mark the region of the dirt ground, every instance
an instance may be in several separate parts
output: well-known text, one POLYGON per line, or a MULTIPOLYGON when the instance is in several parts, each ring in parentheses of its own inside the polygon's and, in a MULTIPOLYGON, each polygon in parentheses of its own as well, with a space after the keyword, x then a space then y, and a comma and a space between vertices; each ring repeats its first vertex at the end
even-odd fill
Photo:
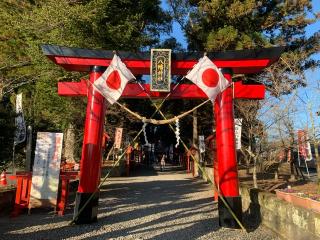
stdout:
MULTIPOLYGON (((275 189, 284 189, 289 187, 294 190, 298 192, 309 194, 317 194, 316 172, 310 170, 311 173, 308 175, 305 170, 302 170, 303 177, 302 178, 300 171, 298 175, 294 170, 295 175, 295 179, 292 181, 290 174, 290 168, 289 164, 285 163, 279 167, 278 177, 277 181, 275 178, 275 174, 266 172, 257 174, 258 184, 258 188, 265 190, 265 191, 274 192, 275 189)), ((239 167, 239 179, 241 183, 251 187, 253 187, 253 178, 250 170, 248 174, 246 169, 239 167)))

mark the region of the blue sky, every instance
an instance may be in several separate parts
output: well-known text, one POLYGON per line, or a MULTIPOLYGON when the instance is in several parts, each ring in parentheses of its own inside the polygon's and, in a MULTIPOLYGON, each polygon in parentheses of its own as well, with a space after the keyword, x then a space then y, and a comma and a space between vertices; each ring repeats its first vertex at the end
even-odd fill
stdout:
MULTIPOLYGON (((306 71, 306 74, 308 85, 306 88, 300 88, 296 93, 295 91, 295 96, 292 95, 284 97, 283 101, 290 101, 291 99, 296 108, 296 112, 293 117, 295 126, 296 129, 303 128, 311 126, 310 111, 308 110, 308 106, 312 108, 312 112, 314 117, 315 124, 319 130, 320 124, 320 117, 315 116, 315 112, 320 110, 320 86, 317 85, 320 84, 320 70, 319 68, 313 71, 310 70, 306 71)), ((175 37, 182 45, 184 48, 188 47, 182 31, 178 23, 174 22, 172 27, 173 29, 171 36, 175 37)), ((317 22, 311 25, 306 28, 307 36, 309 36, 314 33, 320 30, 320 21, 318 20, 317 22)), ((314 12, 320 12, 320 0, 313 0, 312 3, 314 12)), ((168 9, 168 4, 167 6, 166 0, 162 0, 162 6, 164 9, 168 9)), ((320 60, 320 53, 313 55, 313 58, 320 60)), ((161 36, 165 38, 169 36, 161 36)))
MULTIPOLYGON (((182 44, 183 48, 187 48, 187 45, 186 40, 180 26, 177 22, 174 21, 172 27, 172 31, 173 29, 171 36, 175 37, 176 38, 178 42, 182 44)), ((161 0, 161 4, 162 8, 168 10, 169 8, 169 7, 166 0, 161 0)), ((169 37, 167 36, 161 36, 164 38, 169 37)))

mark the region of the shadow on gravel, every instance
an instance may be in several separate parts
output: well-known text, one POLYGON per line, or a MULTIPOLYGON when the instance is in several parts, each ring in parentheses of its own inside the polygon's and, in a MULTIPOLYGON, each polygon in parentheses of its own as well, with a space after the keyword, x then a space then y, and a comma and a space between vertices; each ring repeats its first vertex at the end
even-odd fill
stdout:
MULTIPOLYGON (((207 189, 207 185, 202 182, 187 180, 157 180, 147 182, 143 181, 130 183, 124 186, 122 183, 115 183, 110 186, 105 186, 101 194, 100 215, 107 215, 99 218, 99 222, 103 225, 109 225, 119 223, 126 221, 135 221, 136 224, 128 226, 124 229, 117 230, 99 235, 99 238, 104 239, 115 238, 123 236, 129 236, 133 234, 147 234, 154 231, 160 232, 151 239, 195 239, 202 236, 219 229, 217 217, 209 216, 203 219, 193 219, 195 215, 204 215, 208 214, 208 208, 212 213, 216 208, 211 197, 196 199, 189 199, 187 195, 193 193, 201 192, 207 189), (135 209, 126 211, 126 207, 131 206, 141 206, 135 209), (121 213, 117 212, 118 207, 125 209, 121 213), (166 223, 173 224, 175 229, 170 228, 166 223), (141 219, 152 217, 146 222, 141 219), (111 201, 106 200, 111 196, 113 197, 111 201), (184 221, 175 222, 180 219, 184 219, 184 221)), ((96 239, 98 236, 86 238, 87 239, 96 239)))
POLYGON ((250 204, 248 208, 243 214, 243 218, 246 228, 249 232, 253 232, 254 231, 260 226, 262 221, 261 216, 261 212, 259 203, 258 199, 258 195, 259 189, 250 189, 250 193, 249 191, 250 197, 250 204))
POLYGON ((178 165, 174 165, 168 164, 164 167, 163 171, 160 170, 160 165, 158 164, 154 164, 149 166, 141 165, 136 166, 132 172, 131 171, 130 176, 156 176, 162 174, 174 174, 178 173, 185 174, 185 169, 182 167, 178 165))
POLYGON ((136 166, 133 171, 131 169, 130 174, 131 177, 142 176, 156 176, 158 175, 158 171, 151 166, 148 167, 144 165, 138 165, 140 166, 136 166))
MULTIPOLYGON (((125 181, 111 179, 110 183, 106 185, 101 189, 99 206, 98 222, 90 225, 70 226, 67 225, 72 218, 72 209, 68 210, 66 215, 62 217, 54 216, 42 212, 38 212, 30 216, 23 215, 15 219, 4 219, 0 220, 0 239, 64 239, 68 238, 83 239, 107 239, 121 237, 125 239, 130 239, 130 236, 135 234, 148 236, 148 234, 157 231, 151 239, 194 239, 202 236, 219 229, 217 214, 213 213, 217 207, 213 202, 212 197, 194 198, 189 195, 197 194, 208 189, 208 185, 203 182, 189 179, 168 180, 164 179, 151 181, 145 181, 150 176, 157 176, 158 172, 154 169, 137 172, 136 176, 129 178, 125 181)), ((176 168, 174 172, 180 174, 176 168)))

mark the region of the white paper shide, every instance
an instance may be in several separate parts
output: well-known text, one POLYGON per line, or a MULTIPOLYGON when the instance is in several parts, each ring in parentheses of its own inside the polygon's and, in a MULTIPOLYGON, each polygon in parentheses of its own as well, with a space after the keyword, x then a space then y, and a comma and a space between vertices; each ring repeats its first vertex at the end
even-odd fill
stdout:
POLYGON ((241 139, 242 123, 242 119, 238 118, 236 119, 234 119, 235 129, 235 134, 236 148, 237 150, 241 149, 241 139))

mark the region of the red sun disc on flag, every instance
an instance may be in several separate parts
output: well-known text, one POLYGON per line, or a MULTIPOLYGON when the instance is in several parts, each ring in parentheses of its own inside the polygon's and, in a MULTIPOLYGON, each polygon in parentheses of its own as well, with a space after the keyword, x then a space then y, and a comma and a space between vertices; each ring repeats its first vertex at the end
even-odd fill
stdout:
POLYGON ((202 76, 202 80, 205 85, 209 87, 216 87, 217 84, 219 80, 219 74, 214 69, 210 68, 209 68, 204 71, 203 70, 202 76))
POLYGON ((121 84, 121 78, 117 70, 114 70, 114 71, 110 73, 106 81, 107 86, 110 88, 114 90, 118 90, 120 88, 121 84))

